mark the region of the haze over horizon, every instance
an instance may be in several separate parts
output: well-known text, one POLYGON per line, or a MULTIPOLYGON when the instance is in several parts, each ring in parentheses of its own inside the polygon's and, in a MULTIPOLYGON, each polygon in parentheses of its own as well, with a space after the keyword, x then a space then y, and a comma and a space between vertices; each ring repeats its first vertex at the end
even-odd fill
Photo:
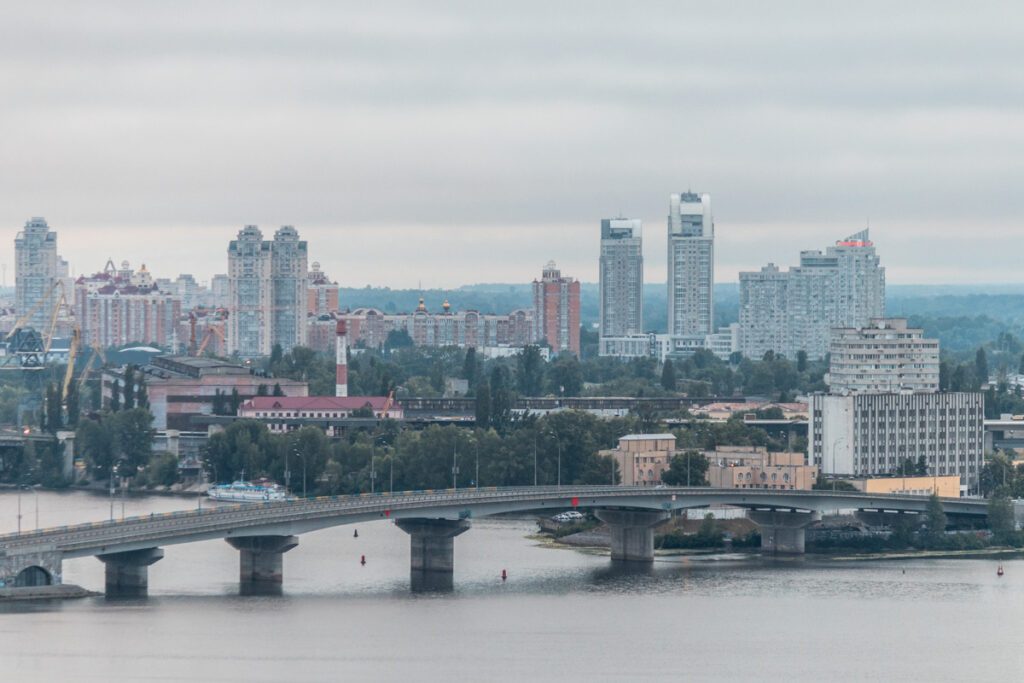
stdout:
POLYGON ((738 271, 796 264, 801 249, 822 249, 869 224, 890 284, 1020 283, 1013 241, 1024 235, 1024 199, 1017 187, 1024 171, 1024 10, 1014 3, 987 3, 965 14, 956 2, 898 5, 876 2, 836 7, 807 2, 730 4, 644 3, 628 12, 592 3, 395 3, 385 8, 320 2, 255 6, 245 3, 150 5, 109 2, 10 6, 0 27, 0 126, 0 227, 0 258, 13 282, 13 237, 30 216, 44 216, 59 234, 60 251, 78 274, 98 271, 109 257, 146 265, 159 277, 191 272, 201 281, 226 270, 227 243, 248 222, 271 234, 280 224, 294 225, 326 272, 343 286, 452 287, 476 282, 531 281, 549 258, 582 282, 596 282, 600 218, 620 215, 644 219, 646 281, 665 280, 665 221, 669 193, 689 189, 712 194, 716 226, 716 282, 734 282, 738 271))

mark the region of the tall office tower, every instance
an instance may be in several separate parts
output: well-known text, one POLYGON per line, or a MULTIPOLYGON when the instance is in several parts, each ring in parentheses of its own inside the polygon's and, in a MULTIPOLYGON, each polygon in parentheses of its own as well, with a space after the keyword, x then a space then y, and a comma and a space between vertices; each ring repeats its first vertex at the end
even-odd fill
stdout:
POLYGON ((601 338, 625 336, 639 334, 643 331, 643 283, 642 220, 617 218, 601 220, 601 235, 599 269, 599 334, 601 338))
POLYGON ((580 351, 580 283, 573 278, 563 277, 552 260, 543 269, 541 281, 533 281, 534 311, 534 341, 546 340, 554 354, 568 350, 579 357, 580 351))
POLYGON ((908 327, 906 318, 872 319, 867 327, 859 328, 833 328, 830 346, 830 369, 826 379, 831 394, 842 395, 868 393, 933 393, 939 390, 939 340, 923 338, 923 329, 908 327))
POLYGON ((801 251, 800 264, 784 272, 771 263, 758 272, 740 272, 740 345, 742 353, 749 358, 760 358, 768 351, 794 358, 801 349, 811 358, 823 358, 829 349, 831 328, 859 328, 867 326, 872 319, 883 317, 885 308, 885 273, 866 230, 838 242, 823 253, 819 251, 801 251))
POLYGON ((714 228, 710 195, 687 192, 670 196, 670 211, 668 217, 668 334, 673 337, 685 337, 702 342, 705 336, 713 333, 714 228))
MULTIPOLYGON (((50 230, 44 218, 36 217, 26 222, 24 229, 17 233, 15 240, 15 304, 17 316, 21 316, 34 309, 34 313, 26 322, 27 326, 43 331, 48 325, 59 293, 54 290, 54 284, 67 274, 62 272, 62 261, 57 253, 57 233, 50 230)), ((73 293, 68 289, 66 296, 71 299, 73 293)))
POLYGON ((308 249, 307 242, 299 240, 298 232, 291 226, 282 226, 275 234, 271 249, 271 291, 272 295, 271 330, 271 345, 278 344, 286 351, 296 346, 306 346, 307 332, 306 315, 307 303, 308 249))
POLYGON ((228 352, 245 357, 253 357, 270 354, 271 349, 270 305, 271 301, 271 273, 270 242, 265 242, 257 225, 247 225, 239 232, 237 239, 230 242, 228 252, 229 299, 228 334, 228 352))

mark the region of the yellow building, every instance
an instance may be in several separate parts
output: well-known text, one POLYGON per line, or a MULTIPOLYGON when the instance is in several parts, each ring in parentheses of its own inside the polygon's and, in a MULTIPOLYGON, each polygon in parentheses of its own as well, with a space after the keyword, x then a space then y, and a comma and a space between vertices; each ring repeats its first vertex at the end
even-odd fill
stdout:
POLYGON ((619 440, 619 444, 616 449, 600 451, 600 455, 613 457, 618 464, 622 486, 656 486, 660 484, 662 475, 669 467, 675 451, 676 438, 673 434, 663 433, 661 434, 639 434, 623 436, 619 440))
POLYGON ((935 491, 939 497, 961 497, 961 478, 955 475, 934 476, 898 476, 854 479, 848 481, 856 488, 867 493, 891 494, 930 495, 935 491))
POLYGON ((703 452, 709 463, 707 477, 711 487, 722 488, 785 490, 811 490, 818 476, 818 467, 806 464, 805 454, 797 452, 770 452, 763 447, 735 446, 719 446, 716 450, 703 452))

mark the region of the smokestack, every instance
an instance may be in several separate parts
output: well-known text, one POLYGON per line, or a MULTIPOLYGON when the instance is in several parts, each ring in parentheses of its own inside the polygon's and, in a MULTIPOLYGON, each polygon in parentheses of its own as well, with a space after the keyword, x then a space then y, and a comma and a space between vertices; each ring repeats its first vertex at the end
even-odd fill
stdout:
POLYGON ((342 320, 338 320, 336 328, 336 397, 348 397, 347 378, 347 356, 348 344, 346 323, 342 320))

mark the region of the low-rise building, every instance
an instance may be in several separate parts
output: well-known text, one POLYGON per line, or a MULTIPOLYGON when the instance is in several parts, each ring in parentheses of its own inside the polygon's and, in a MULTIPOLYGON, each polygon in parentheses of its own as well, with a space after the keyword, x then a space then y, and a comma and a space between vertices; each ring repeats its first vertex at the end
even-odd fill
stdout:
POLYGON ((795 452, 770 452, 764 447, 730 446, 719 446, 715 450, 703 453, 709 463, 707 478, 711 487, 722 488, 789 490, 811 490, 818 477, 818 467, 806 464, 806 454, 795 452))
POLYGON ((859 490, 868 493, 891 494, 928 495, 935 493, 941 497, 959 497, 965 494, 966 487, 961 485, 961 478, 955 475, 931 476, 895 476, 886 477, 860 478, 848 480, 850 484, 859 490))
POLYGON ((641 434, 627 435, 620 438, 618 448, 601 451, 600 455, 613 457, 617 463, 620 473, 620 484, 627 486, 656 486, 660 484, 662 475, 669 467, 675 451, 676 437, 668 432, 659 434, 641 434))
POLYGON ((282 433, 297 429, 304 423, 313 424, 320 423, 328 427, 329 432, 334 430, 328 426, 331 421, 351 418, 355 412, 367 409, 372 412, 372 417, 378 419, 402 419, 404 415, 402 406, 389 397, 377 396, 350 396, 346 397, 326 396, 301 397, 293 396, 277 397, 271 396, 257 396, 242 403, 237 414, 241 417, 255 419, 265 423, 271 432, 282 433))
MULTIPOLYGON (((219 400, 228 405, 235 392, 240 402, 256 396, 262 384, 267 391, 278 385, 287 396, 305 397, 308 393, 308 386, 306 382, 281 378, 269 378, 258 374, 245 365, 209 358, 181 356, 157 356, 141 367, 135 375, 137 382, 145 382, 151 412, 154 417, 153 427, 158 430, 173 429, 188 431, 194 428, 190 418, 200 415, 213 415, 215 406, 219 400)), ((114 384, 122 397, 125 378, 125 368, 111 368, 104 370, 102 378, 102 393, 104 406, 110 406, 114 384)))

